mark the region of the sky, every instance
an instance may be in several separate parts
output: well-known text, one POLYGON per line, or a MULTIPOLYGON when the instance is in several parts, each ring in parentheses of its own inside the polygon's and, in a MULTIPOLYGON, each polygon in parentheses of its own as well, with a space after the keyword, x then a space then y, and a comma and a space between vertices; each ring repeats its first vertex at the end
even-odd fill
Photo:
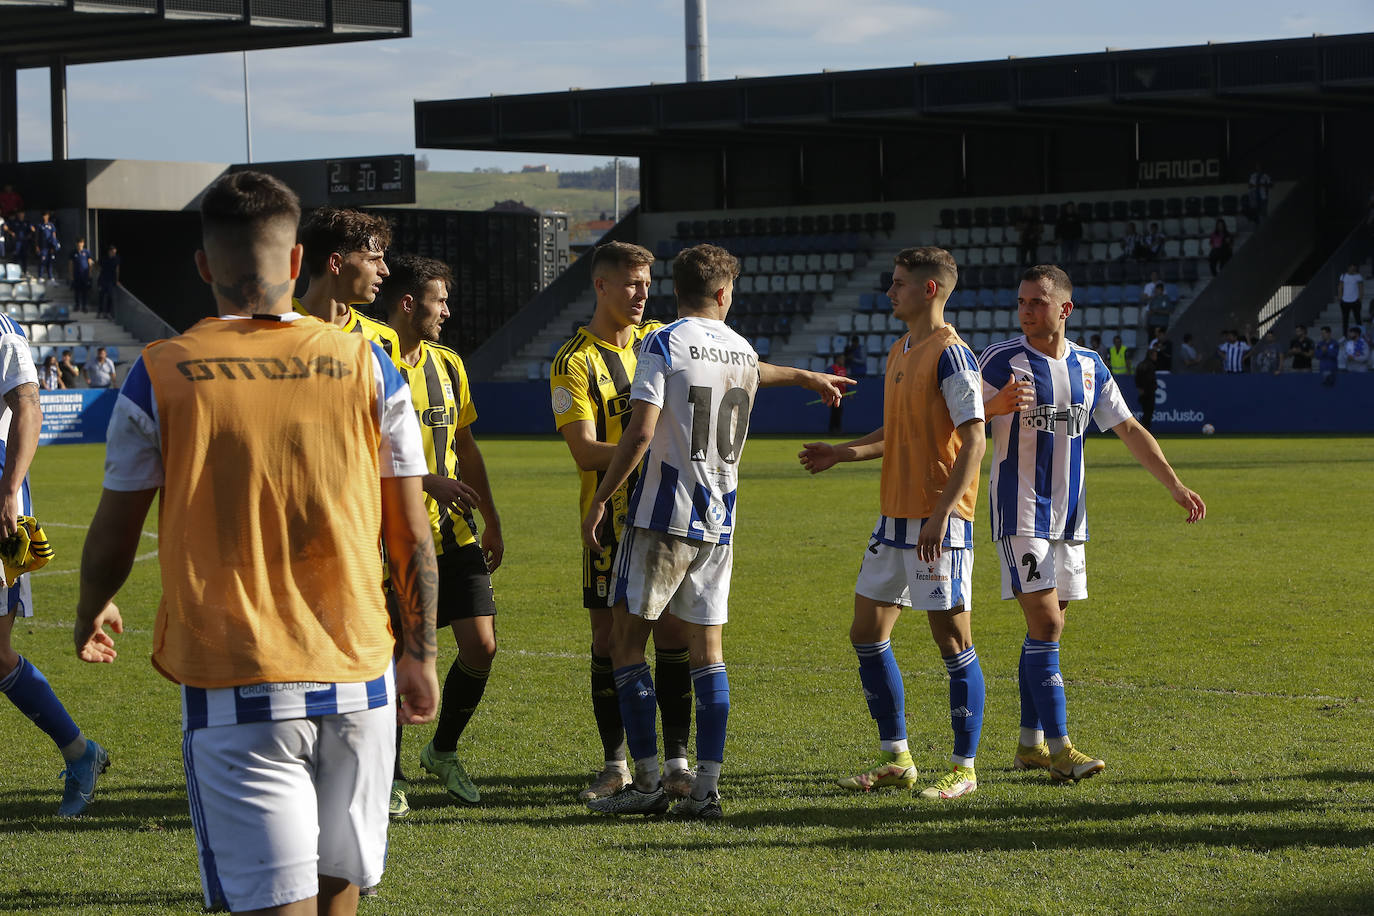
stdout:
MULTIPOLYGON (((681 82, 686 74, 682 0, 504 0, 498 3, 414 0, 412 38, 252 52, 247 55, 253 160, 268 161, 416 152, 427 157, 432 169, 463 170, 542 163, 567 171, 602 163, 603 158, 475 151, 415 150, 412 101, 681 82)), ((1374 0, 1315 0, 1299 6, 1274 0, 1061 0, 1053 5, 1011 0, 843 0, 707 0, 708 76, 719 79, 1089 52, 1109 48, 1132 49, 1374 31, 1374 0)), ((68 72, 70 157, 243 163, 247 158, 242 54, 221 54, 74 67, 68 72)), ((20 159, 48 159, 51 154, 46 69, 20 71, 20 159)))

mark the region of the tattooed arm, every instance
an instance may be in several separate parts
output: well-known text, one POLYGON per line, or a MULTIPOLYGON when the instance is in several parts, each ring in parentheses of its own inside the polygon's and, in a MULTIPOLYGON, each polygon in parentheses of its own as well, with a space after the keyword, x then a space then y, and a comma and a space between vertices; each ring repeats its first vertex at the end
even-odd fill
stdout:
POLYGON ((403 724, 416 724, 432 720, 437 712, 439 687, 435 670, 438 574, 429 521, 422 498, 421 477, 389 477, 381 479, 383 535, 391 567, 391 583, 398 602, 402 633, 397 635, 403 646, 396 663, 398 693, 402 697, 397 719, 403 724))
POLYGON ((36 451, 42 422, 42 412, 37 383, 25 382, 4 394, 4 400, 12 415, 6 442, 5 465, 0 477, 0 538, 8 537, 17 531, 17 517, 20 513, 22 486, 36 451))

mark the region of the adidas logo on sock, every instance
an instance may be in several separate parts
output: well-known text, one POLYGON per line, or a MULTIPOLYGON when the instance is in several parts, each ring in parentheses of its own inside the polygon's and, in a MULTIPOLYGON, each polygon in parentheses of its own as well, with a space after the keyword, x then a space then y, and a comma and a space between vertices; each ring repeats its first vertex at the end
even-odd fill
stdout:
POLYGON ((1064 686, 1062 678, 1060 673, 1057 672, 1049 678, 1041 682, 1041 686, 1052 687, 1058 687, 1062 688, 1064 686))
POLYGON ((868 701, 876 700, 878 698, 876 694, 872 692, 865 688, 863 691, 865 699, 868 701))
POLYGON ((951 716, 956 717, 970 717, 973 715, 969 709, 965 706, 959 706, 961 707, 951 708, 951 716))

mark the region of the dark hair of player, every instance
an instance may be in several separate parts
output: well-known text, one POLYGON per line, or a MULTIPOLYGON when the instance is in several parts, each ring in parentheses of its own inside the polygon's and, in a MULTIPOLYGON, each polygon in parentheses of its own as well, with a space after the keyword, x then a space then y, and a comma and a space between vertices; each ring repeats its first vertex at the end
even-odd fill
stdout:
POLYGON ((958 269, 956 261, 947 250, 931 246, 902 249, 894 258, 894 265, 903 267, 920 280, 934 279, 944 290, 947 296, 954 289, 958 279, 958 269))
POLYGON ((648 249, 635 244, 617 241, 611 241, 596 247, 591 256, 591 273, 595 277, 602 268, 625 269, 652 265, 656 258, 648 249))
POLYGON ((394 309, 407 294, 417 298, 430 281, 439 280, 447 286, 452 286, 452 272, 448 265, 436 259, 409 254, 387 256, 389 275, 382 286, 381 297, 384 309, 388 312, 394 309))
POLYGON ((355 251, 384 252, 392 240, 391 223, 384 218, 354 210, 328 207, 321 207, 309 215, 300 228, 299 241, 304 245, 304 262, 310 277, 319 276, 325 273, 331 254, 347 255, 355 251))
POLYGON ((225 174, 211 185, 203 195, 200 208, 203 233, 208 237, 232 234, 240 238, 254 234, 273 223, 288 223, 293 230, 300 219, 300 205, 296 194, 277 178, 260 172, 240 171, 225 174))
POLYGON ((703 304, 714 298, 716 291, 733 282, 740 272, 740 262, 725 249, 709 244, 702 244, 682 250, 672 262, 672 269, 675 295, 679 301, 684 301, 690 305, 703 304))
POLYGON ((1061 302, 1071 301, 1073 292, 1073 285, 1067 273, 1057 265, 1042 264, 1029 267, 1023 274, 1021 279, 1025 281, 1034 282, 1041 280, 1049 280, 1054 291, 1062 297, 1061 302))

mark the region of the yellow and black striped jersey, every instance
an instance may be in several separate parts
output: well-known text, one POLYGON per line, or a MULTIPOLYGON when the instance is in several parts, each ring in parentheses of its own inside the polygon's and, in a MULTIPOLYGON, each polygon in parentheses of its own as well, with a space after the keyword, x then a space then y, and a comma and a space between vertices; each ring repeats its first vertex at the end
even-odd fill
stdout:
MULTIPOLYGON (((410 388, 412 401, 419 420, 427 465, 431 473, 455 479, 460 478, 453 433, 474 423, 476 415, 463 362, 456 352, 446 347, 421 340, 418 362, 412 366, 399 359, 393 361, 410 388)), ((456 514, 426 494, 425 500, 437 555, 475 542, 476 526, 470 514, 456 514)))
MULTIPOLYGON (((630 413, 629 396, 637 362, 638 347, 645 335, 663 325, 659 321, 649 320, 634 328, 629 345, 623 349, 598 337, 583 327, 555 354, 550 375, 551 399, 556 428, 560 429, 571 422, 585 420, 594 423, 596 440, 613 444, 618 443, 630 413)), ((608 507, 608 514, 614 523, 617 536, 622 527, 628 505, 628 499, 638 478, 637 469, 613 496, 608 507)), ((580 512, 584 517, 604 475, 603 471, 580 471, 580 512)))
MULTIPOLYGON (((361 334, 379 345, 395 364, 399 359, 400 346, 398 335, 390 326, 361 314, 357 309, 349 306, 349 320, 339 329, 345 332, 361 334)), ((310 314, 298 299, 293 298, 293 309, 300 314, 310 314)))

